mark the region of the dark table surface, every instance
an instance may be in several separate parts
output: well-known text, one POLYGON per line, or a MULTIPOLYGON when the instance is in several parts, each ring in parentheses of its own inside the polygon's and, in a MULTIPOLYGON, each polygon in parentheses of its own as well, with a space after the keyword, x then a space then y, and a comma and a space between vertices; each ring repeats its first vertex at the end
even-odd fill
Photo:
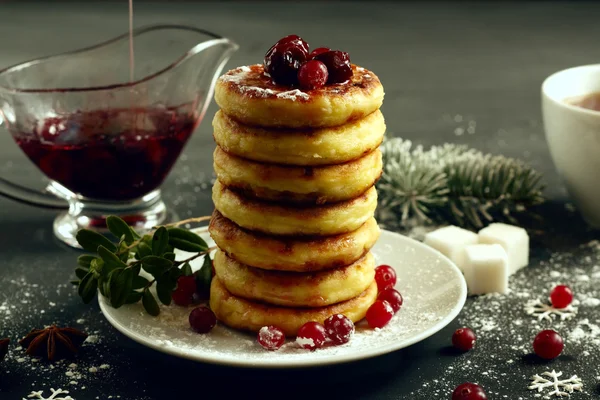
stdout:
MULTIPOLYGON (((596 250, 580 246, 599 236, 583 224, 578 215, 564 205, 569 199, 554 170, 544 137, 540 111, 540 84, 550 73, 571 66, 598 62, 600 5, 592 2, 439 3, 317 2, 242 2, 136 3, 135 24, 184 23, 216 31, 237 41, 241 47, 229 63, 229 67, 259 62, 272 42, 289 33, 298 33, 313 43, 343 49, 351 53, 353 61, 375 71, 384 83, 386 94, 383 110, 390 133, 426 146, 448 142, 465 143, 487 152, 522 158, 545 174, 547 204, 539 210, 544 218, 532 239, 532 262, 528 270, 512 281, 513 295, 506 298, 470 300, 458 319, 433 337, 404 350, 373 359, 339 366, 304 370, 261 371, 212 366, 177 359, 143 347, 121 335, 105 321, 96 303, 84 306, 69 285, 77 252, 58 243, 52 236, 53 212, 35 209, 0 198, 0 337, 10 336, 14 342, 33 327, 54 323, 79 327, 93 334, 97 341, 85 347, 72 374, 67 363, 54 366, 30 361, 13 343, 8 358, 0 366, 0 399, 21 399, 34 390, 65 387, 76 400, 118 398, 128 399, 239 398, 434 399, 450 398, 451 388, 468 379, 484 385, 491 399, 531 399, 534 395, 526 389, 530 375, 552 368, 583 377, 585 393, 575 393, 572 399, 600 397, 597 386, 599 346, 592 343, 574 344, 568 354, 548 365, 541 365, 527 354, 532 335, 540 326, 520 314, 524 297, 544 295, 532 292, 553 282, 548 273, 550 268, 584 292, 595 296, 593 280, 575 279, 576 274, 593 276, 596 250), (447 350, 451 333, 461 324, 470 324, 490 334, 475 353, 459 356, 447 350), (108 364, 109 368, 93 373, 88 368, 108 364)), ((82 47, 111 37, 127 30, 127 3, 121 2, 1 2, 0 7, 0 66, 7 66, 26 59, 82 47)), ((208 120, 199 127, 163 187, 166 201, 181 217, 207 215, 212 209, 209 193, 213 143, 208 120)), ((0 174, 25 184, 43 188, 43 178, 24 156, 5 131, 0 136, 0 174)), ((587 307, 584 316, 592 323, 599 323, 600 311, 587 307)), ((575 322, 560 328, 574 330, 575 322)), ((209 117, 216 111, 213 103, 208 112, 209 117)))

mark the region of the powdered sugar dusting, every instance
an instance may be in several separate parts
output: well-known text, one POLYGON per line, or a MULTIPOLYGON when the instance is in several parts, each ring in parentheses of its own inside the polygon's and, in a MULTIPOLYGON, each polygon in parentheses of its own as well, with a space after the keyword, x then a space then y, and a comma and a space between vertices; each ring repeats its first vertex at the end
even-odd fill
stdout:
POLYGON ((242 66, 227 72, 218 79, 224 82, 230 82, 236 84, 239 91, 246 94, 261 98, 265 98, 274 97, 278 99, 293 101, 302 100, 309 100, 311 95, 298 89, 287 90, 266 88, 247 84, 246 81, 256 80, 248 78, 256 78, 253 76, 252 69, 248 66, 242 66))

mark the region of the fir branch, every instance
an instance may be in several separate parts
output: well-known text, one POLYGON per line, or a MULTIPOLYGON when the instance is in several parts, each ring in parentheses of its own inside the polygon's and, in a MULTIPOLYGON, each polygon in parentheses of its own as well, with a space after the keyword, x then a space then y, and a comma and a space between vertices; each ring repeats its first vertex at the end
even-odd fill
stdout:
POLYGON ((514 214, 543 202, 541 179, 541 175, 522 161, 502 156, 486 154, 463 145, 446 144, 441 146, 435 146, 425 152, 421 146, 413 148, 410 141, 395 138, 387 141, 382 145, 384 167, 382 176, 377 185, 379 192, 381 208, 399 214, 403 222, 413 216, 426 220, 446 220, 459 225, 479 228, 494 220, 505 220, 514 221, 514 214))

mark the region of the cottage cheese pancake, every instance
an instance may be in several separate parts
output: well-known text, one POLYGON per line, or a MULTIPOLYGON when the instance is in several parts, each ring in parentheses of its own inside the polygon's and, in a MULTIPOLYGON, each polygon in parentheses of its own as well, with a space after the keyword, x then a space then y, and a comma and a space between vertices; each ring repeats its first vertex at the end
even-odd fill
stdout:
POLYGON ((272 236, 249 231, 238 226, 215 210, 210 223, 209 231, 217 246, 234 259, 241 263, 264 269, 286 271, 309 272, 341 267, 351 264, 360 258, 371 249, 379 237, 380 230, 375 219, 371 218, 355 231, 339 235, 323 237, 288 237, 272 236))
POLYGON ((276 306, 244 299, 236 296, 227 290, 218 277, 212 279, 210 295, 210 307, 219 321, 232 328, 256 332, 264 326, 274 325, 281 329, 288 336, 295 336, 301 326, 307 322, 314 321, 321 323, 330 316, 336 314, 343 314, 354 322, 363 319, 369 307, 375 302, 377 295, 377 286, 374 282, 362 293, 358 296, 346 301, 328 306, 316 308, 291 308, 276 306))
POLYGON ((316 272, 306 273, 263 270, 242 264, 230 258, 219 249, 215 255, 213 263, 216 275, 229 292, 235 295, 246 299, 260 301, 270 304, 291 307, 321 307, 341 302, 358 296, 373 282, 375 263, 374 258, 370 252, 354 263, 347 266, 316 272))
POLYGON ((375 184, 381 174, 382 168, 382 156, 379 148, 359 159, 344 164, 316 167, 298 167, 259 163, 251 161, 230 154, 217 147, 214 153, 214 169, 220 182, 251 197, 288 203, 321 204, 337 202, 351 199, 358 196, 375 184))
POLYGON ((245 124, 268 127, 287 127, 296 128, 336 126, 360 119, 379 109, 383 102, 384 92, 381 82, 374 73, 352 64, 353 75, 348 83, 328 85, 305 92, 298 89, 273 83, 269 77, 265 75, 263 65, 253 65, 240 67, 229 71, 218 79, 215 89, 215 101, 226 114, 245 124))
POLYGON ((217 112, 213 120, 213 131, 214 139, 221 148, 231 154, 261 162, 306 166, 312 166, 338 164, 357 159, 379 147, 383 139, 386 128, 382 113, 378 110, 361 119, 336 127, 312 129, 268 129, 241 124, 221 111, 217 112))
POLYGON ((212 197, 216 209, 227 218, 242 227, 251 230, 276 235, 336 235, 353 231, 357 229, 373 216, 377 205, 377 193, 374 185, 363 194, 351 200, 327 205, 304 207, 286 207, 275 203, 251 199, 245 197, 223 185, 217 180, 213 186, 212 197))

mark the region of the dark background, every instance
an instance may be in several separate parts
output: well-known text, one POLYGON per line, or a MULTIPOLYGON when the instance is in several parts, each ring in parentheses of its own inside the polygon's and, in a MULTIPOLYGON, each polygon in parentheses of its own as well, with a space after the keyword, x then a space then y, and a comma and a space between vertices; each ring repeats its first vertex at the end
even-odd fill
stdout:
MULTIPOLYGON (((542 259, 549 251, 576 245, 598 235, 585 229, 577 215, 569 214, 568 226, 563 204, 568 198, 553 167, 543 133, 540 111, 540 86, 545 77, 561 68, 599 62, 600 5, 595 2, 385 2, 366 1, 300 2, 207 1, 167 2, 135 0, 135 26, 157 23, 187 23, 228 36, 241 45, 227 67, 260 62, 266 49, 281 36, 297 33, 316 46, 324 45, 349 51, 353 61, 376 72, 384 84, 386 95, 383 109, 390 136, 400 136, 426 146, 448 142, 465 143, 487 152, 521 158, 544 173, 549 203, 542 211, 552 234, 535 241, 533 255, 542 259), (467 133, 470 121, 476 121, 475 133, 467 133)), ((363 362, 307 371, 253 371, 209 366, 183 361, 148 350, 121 336, 105 322, 96 304, 84 307, 66 284, 71 278, 76 252, 57 243, 51 234, 54 214, 0 199, 0 300, 18 304, 11 317, 0 319, 0 336, 19 337, 33 327, 53 323, 72 326, 80 318, 87 320, 85 328, 103 338, 100 344, 87 348, 79 362, 83 364, 99 359, 111 364, 111 373, 86 383, 87 390, 72 390, 77 400, 119 395, 125 399, 170 399, 192 394, 196 397, 253 398, 260 396, 289 398, 423 399, 450 398, 421 387, 443 373, 454 357, 439 350, 446 346, 456 323, 431 338, 406 350, 363 362), (24 303, 20 303, 26 290, 34 294, 24 303), (57 305, 48 309, 48 300, 57 305)), ((127 1, 114 2, 0 1, 0 68, 36 57, 88 46, 125 32, 128 26, 127 1)), ((212 211, 209 189, 213 143, 208 118, 199 128, 164 186, 165 200, 181 217, 207 215, 212 211)), ((10 359, 0 366, 0 399, 21 399, 31 390, 63 385, 63 372, 33 370, 15 361, 19 353, 12 347, 10 359)), ((0 174, 24 184, 43 187, 44 180, 23 155, 7 133, 0 127, 0 174)), ((520 381, 501 390, 509 398, 531 398, 520 381)), ((212 116, 216 108, 212 104, 207 115, 212 116)))

